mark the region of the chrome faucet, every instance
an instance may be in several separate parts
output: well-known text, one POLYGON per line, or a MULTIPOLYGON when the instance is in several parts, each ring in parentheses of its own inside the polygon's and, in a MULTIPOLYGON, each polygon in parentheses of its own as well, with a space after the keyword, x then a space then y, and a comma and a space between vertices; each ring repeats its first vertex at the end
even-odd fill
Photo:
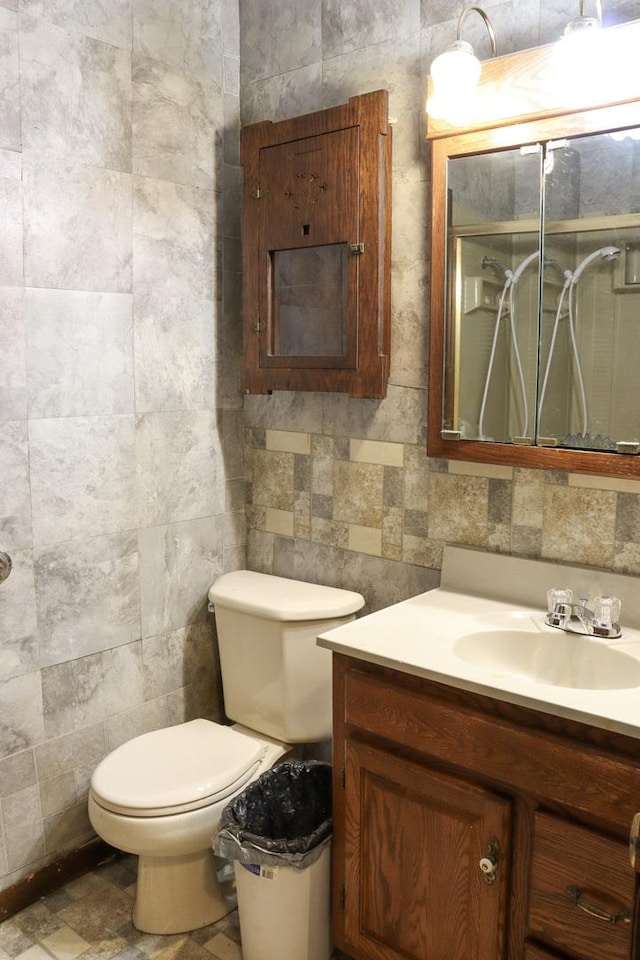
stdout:
POLYGON ((574 604, 571 590, 554 588, 548 591, 548 612, 545 619, 547 625, 569 632, 606 638, 616 638, 622 636, 619 621, 621 603, 617 597, 597 597, 594 602, 594 611, 589 608, 587 598, 581 598, 574 604))

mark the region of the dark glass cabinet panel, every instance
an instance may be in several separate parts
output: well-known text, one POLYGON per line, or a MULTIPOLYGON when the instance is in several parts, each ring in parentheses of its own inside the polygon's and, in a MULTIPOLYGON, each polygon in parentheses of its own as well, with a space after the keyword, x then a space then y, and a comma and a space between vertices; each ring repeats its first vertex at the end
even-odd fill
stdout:
POLYGON ((346 358, 348 346, 348 253, 346 243, 273 252, 271 256, 272 289, 270 294, 272 302, 272 340, 270 356, 287 360, 291 357, 321 357, 346 358))
POLYGON ((243 385, 246 393, 264 393, 279 389, 339 391, 362 397, 385 396, 390 356, 390 195, 391 137, 386 90, 353 98, 343 106, 277 123, 262 122, 242 129, 242 161, 244 169, 243 223, 243 312, 244 346, 243 385))

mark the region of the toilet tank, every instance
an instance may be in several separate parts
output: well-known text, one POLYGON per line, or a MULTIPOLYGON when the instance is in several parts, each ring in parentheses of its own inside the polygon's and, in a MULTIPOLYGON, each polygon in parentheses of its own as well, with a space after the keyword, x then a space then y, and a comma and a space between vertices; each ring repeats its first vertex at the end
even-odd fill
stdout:
POLYGON ((261 733, 287 743, 312 742, 329 739, 332 727, 331 706, 332 667, 330 651, 316 646, 318 634, 352 621, 356 612, 365 604, 360 593, 243 570, 224 574, 210 588, 209 597, 215 613, 226 714, 233 720, 261 733))

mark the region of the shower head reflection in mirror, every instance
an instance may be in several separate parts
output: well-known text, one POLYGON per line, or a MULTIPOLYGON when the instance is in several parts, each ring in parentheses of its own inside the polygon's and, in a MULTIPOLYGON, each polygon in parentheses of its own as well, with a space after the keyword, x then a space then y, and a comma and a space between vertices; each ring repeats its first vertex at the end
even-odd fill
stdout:
POLYGON ((576 325, 575 294, 576 286, 585 268, 595 261, 601 260, 607 263, 612 263, 620 256, 621 250, 617 246, 608 245, 597 249, 582 259, 574 271, 564 270, 565 281, 558 299, 550 344, 538 404, 538 423, 541 419, 546 392, 564 300, 568 301, 569 332, 573 362, 580 400, 582 419, 581 437, 586 437, 588 433, 588 408, 584 380, 576 336, 576 325))
POLYGON ((584 270, 592 261, 597 260, 599 256, 606 262, 613 262, 620 256, 621 252, 620 248, 613 246, 604 246, 594 251, 583 259, 576 268, 573 274, 573 284, 575 284, 584 270))
POLYGON ((484 256, 481 259, 481 268, 484 270, 492 267, 506 280, 511 271, 507 270, 502 263, 502 262, 495 258, 484 256))

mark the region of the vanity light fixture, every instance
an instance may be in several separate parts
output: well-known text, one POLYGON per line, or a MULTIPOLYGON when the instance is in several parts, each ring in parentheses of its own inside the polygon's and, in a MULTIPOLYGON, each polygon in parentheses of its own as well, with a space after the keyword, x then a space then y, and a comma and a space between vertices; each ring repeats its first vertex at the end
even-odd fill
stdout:
MULTIPOLYGON (((563 37, 555 42, 501 56, 496 56, 494 32, 488 17, 480 7, 470 6, 463 10, 458 21, 456 42, 434 59, 428 79, 427 114, 427 135, 432 141, 450 135, 455 127, 460 130, 500 129, 514 122, 530 122, 540 113, 550 116, 637 101, 638 78, 637 57, 640 29, 640 19, 607 27, 603 26, 603 0, 593 0, 594 9, 588 8, 585 0, 579 0, 579 15, 567 24, 563 37), (460 39, 463 24, 472 11, 481 16, 491 39, 491 56, 480 64, 470 44, 460 39)), ((639 125, 634 118, 630 126, 639 125)), ((504 139, 498 131, 497 140, 504 139)), ((614 124, 620 130, 623 124, 614 124)))
POLYGON ((558 96, 565 104, 573 106, 581 101, 588 102, 592 99, 593 89, 605 82, 608 66, 604 66, 601 61, 604 56, 602 22, 602 0, 594 0, 595 16, 587 16, 585 12, 585 0, 580 0, 579 16, 569 22, 566 26, 562 37, 557 45, 554 58, 554 80, 558 96), (594 69, 594 64, 598 64, 598 69, 594 69))
POLYGON ((462 27, 469 14, 475 12, 481 17, 486 27, 490 41, 492 58, 496 56, 496 43, 494 29, 488 16, 479 6, 468 6, 463 9, 459 17, 457 25, 456 40, 434 59, 431 65, 432 94, 427 103, 427 111, 431 116, 441 118, 453 123, 460 124, 471 114, 476 91, 481 72, 481 63, 475 54, 471 43, 461 39, 462 27))
POLYGON ((584 35, 584 30, 590 30, 597 29, 602 27, 602 7, 601 0, 594 0, 596 11, 596 17, 589 17, 585 15, 585 0, 580 0, 580 12, 578 17, 568 23, 564 32, 564 37, 569 38, 584 35))

